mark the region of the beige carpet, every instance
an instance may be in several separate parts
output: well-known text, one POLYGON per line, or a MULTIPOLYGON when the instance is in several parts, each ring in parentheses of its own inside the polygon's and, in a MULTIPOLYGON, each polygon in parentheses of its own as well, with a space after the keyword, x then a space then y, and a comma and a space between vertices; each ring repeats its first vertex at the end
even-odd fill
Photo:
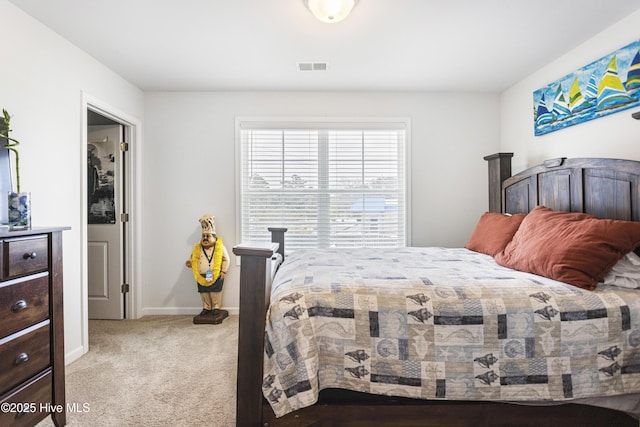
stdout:
MULTIPOLYGON (((238 327, 238 316, 231 316, 219 325, 192 325, 192 316, 147 316, 137 320, 114 321, 94 320, 89 321, 89 352, 66 367, 67 402, 87 411, 67 412, 67 425, 84 427, 155 426, 235 426, 235 400, 238 327)), ((37 427, 53 426, 51 418, 47 417, 37 427)))

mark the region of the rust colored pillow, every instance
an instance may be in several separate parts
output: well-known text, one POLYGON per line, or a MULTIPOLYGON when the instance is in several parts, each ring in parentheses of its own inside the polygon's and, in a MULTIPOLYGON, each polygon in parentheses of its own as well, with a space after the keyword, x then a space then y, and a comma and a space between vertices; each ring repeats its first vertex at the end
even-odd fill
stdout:
POLYGON ((493 256, 502 251, 511 240, 518 229, 525 216, 524 214, 517 214, 511 215, 498 213, 486 212, 480 218, 470 239, 465 247, 468 249, 493 256))
POLYGON ((502 252, 495 256, 497 263, 507 267, 547 277, 592 291, 617 261, 640 245, 640 222, 634 222, 602 219, 586 214, 555 211, 543 206, 538 206, 527 215, 511 241, 502 252))

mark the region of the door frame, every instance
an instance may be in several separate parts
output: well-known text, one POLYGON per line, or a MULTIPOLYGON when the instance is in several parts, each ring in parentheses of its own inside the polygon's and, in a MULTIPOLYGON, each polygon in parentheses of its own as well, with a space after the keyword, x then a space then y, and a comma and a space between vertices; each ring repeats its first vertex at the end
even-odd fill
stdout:
POLYGON ((81 192, 82 196, 81 211, 81 233, 82 237, 81 260, 81 300, 83 353, 88 352, 88 241, 87 184, 88 180, 86 164, 87 150, 88 126, 87 110, 91 110, 115 121, 121 123, 124 127, 125 140, 129 143, 129 151, 123 166, 126 179, 126 187, 123 198, 123 204, 128 207, 129 219, 125 226, 126 238, 124 250, 129 282, 129 291, 125 296, 125 318, 136 319, 141 316, 142 275, 141 262, 142 257, 141 246, 142 190, 141 192, 142 174, 141 156, 142 126, 141 120, 83 91, 82 95, 81 144, 81 192))

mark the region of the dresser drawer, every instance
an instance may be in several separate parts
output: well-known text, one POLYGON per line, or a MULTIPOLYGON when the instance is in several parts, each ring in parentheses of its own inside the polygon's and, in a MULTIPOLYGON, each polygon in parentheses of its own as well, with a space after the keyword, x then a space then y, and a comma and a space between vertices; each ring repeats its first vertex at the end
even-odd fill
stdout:
POLYGON ((48 320, 0 340, 0 394, 4 393, 17 386, 32 376, 45 369, 50 365, 50 329, 48 320))
POLYGON ((6 411, 0 411, 0 426, 8 426, 15 427, 32 426, 42 419, 48 416, 47 407, 52 401, 52 378, 51 369, 48 370, 3 396, 0 402, 8 404, 6 411))
POLYGON ((49 277, 48 273, 44 272, 26 278, 18 279, 8 282, 0 282, 0 339, 46 319, 49 317, 49 277))
POLYGON ((22 276, 48 269, 48 241, 47 237, 38 237, 34 238, 8 239, 3 242, 3 256, 4 280, 22 276))

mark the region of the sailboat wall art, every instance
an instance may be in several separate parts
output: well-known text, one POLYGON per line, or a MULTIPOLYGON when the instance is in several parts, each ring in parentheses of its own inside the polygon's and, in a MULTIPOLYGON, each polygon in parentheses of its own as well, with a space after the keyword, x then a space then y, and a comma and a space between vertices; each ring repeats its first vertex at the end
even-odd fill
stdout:
POLYGON ((536 136, 541 135, 640 105, 640 39, 548 85, 533 92, 534 112, 534 132, 536 136))

